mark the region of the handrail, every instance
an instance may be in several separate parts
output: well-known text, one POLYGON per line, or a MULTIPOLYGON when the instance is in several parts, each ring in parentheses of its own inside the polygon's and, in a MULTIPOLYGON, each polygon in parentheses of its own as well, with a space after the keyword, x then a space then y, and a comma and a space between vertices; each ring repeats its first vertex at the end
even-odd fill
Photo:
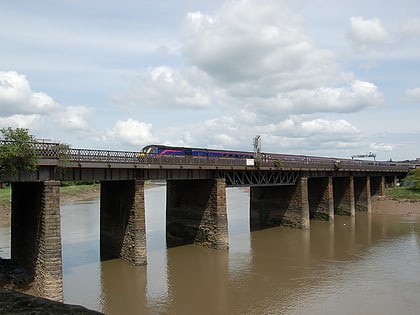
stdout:
MULTIPOLYGON (((246 159, 218 157, 182 156, 164 156, 160 157, 149 154, 145 155, 139 152, 131 151, 104 150, 98 149, 84 149, 68 148, 57 143, 41 142, 33 142, 32 145, 40 159, 52 159, 78 163, 106 163, 110 164, 115 163, 126 163, 148 165, 176 165, 219 166, 247 166, 246 159)), ((315 159, 311 159, 300 156, 288 156, 282 159, 279 153, 274 160, 262 161, 258 160, 256 163, 257 167, 264 168, 300 170, 351 171, 381 171, 408 172, 413 165, 406 163, 378 162, 355 160, 324 158, 320 157, 315 159), (335 163, 339 160, 339 166, 335 163)), ((0 145, 6 141, 0 140, 0 145)))

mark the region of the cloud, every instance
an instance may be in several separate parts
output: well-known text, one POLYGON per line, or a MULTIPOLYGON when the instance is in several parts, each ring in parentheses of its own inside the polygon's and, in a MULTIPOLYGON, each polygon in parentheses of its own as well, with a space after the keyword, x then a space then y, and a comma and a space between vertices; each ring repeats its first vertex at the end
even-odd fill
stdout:
POLYGON ((57 110, 60 106, 55 103, 53 99, 44 93, 40 92, 33 92, 25 76, 13 71, 0 71, 0 115, 21 114, 45 114, 57 110))
POLYGON ((407 18, 402 22, 401 29, 401 33, 404 37, 413 38, 420 38, 420 18, 416 18, 412 17, 411 18, 407 18))
POLYGON ((155 142, 156 138, 152 134, 152 124, 142 122, 132 119, 128 119, 126 120, 119 120, 115 123, 114 127, 107 131, 104 136, 100 138, 100 142, 101 141, 109 143, 109 142, 118 143, 119 145, 123 144, 136 146, 140 146, 151 143, 155 142))
POLYGON ((350 17, 350 28, 347 33, 347 37, 355 48, 361 51, 366 51, 380 47, 389 42, 390 36, 385 28, 383 27, 379 18, 372 18, 370 19, 358 16, 356 17, 350 17))
POLYGON ((389 152, 393 151, 393 150, 395 146, 391 144, 381 143, 372 143, 370 146, 372 150, 379 152, 389 152))
POLYGON ((14 127, 27 128, 42 137, 50 137, 66 131, 81 131, 89 129, 87 118, 94 112, 92 108, 81 106, 64 106, 58 103, 50 96, 42 92, 36 92, 32 90, 30 84, 25 75, 12 71, 0 71, 0 127, 14 127))
POLYGON ((131 83, 130 90, 113 98, 115 102, 135 109, 156 108, 183 108, 198 109, 210 107, 211 99, 206 89, 198 84, 192 83, 196 80, 203 82, 204 78, 197 78, 198 73, 192 69, 183 73, 169 66, 162 65, 154 68, 149 69, 146 73, 140 75, 131 83), (188 78, 190 75, 190 81, 188 78))
POLYGON ((212 16, 197 12, 188 14, 184 28, 183 51, 185 59, 190 65, 199 69, 209 77, 213 87, 212 100, 229 108, 239 108, 262 114, 265 119, 281 114, 295 114, 321 112, 352 112, 383 103, 383 95, 373 83, 359 80, 349 73, 344 72, 335 60, 334 54, 330 51, 317 47, 305 31, 302 17, 290 12, 281 1, 243 1, 230 2, 219 11, 212 16))
POLYGON ((408 89, 405 92, 405 98, 410 102, 416 103, 420 103, 420 87, 416 87, 418 88, 408 89))

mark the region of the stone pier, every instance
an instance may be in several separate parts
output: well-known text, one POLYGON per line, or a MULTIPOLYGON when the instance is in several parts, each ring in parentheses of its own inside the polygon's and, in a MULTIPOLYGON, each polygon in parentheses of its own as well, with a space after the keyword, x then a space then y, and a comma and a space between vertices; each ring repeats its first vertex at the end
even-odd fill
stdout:
POLYGON ((14 262, 24 267, 34 278, 35 284, 40 296, 57 301, 63 301, 62 251, 61 238, 60 203, 60 182, 56 181, 47 181, 43 182, 16 182, 12 183, 12 206, 11 229, 11 257, 14 262))
POLYGON ((348 177, 337 177, 333 179, 334 187, 334 208, 335 214, 355 216, 355 209, 354 186, 354 179, 353 175, 348 177))
POLYGON ((250 227, 251 231, 282 225, 290 226, 298 228, 310 228, 309 212, 308 189, 308 177, 300 177, 295 185, 291 186, 276 186, 250 187, 250 227))
POLYGON ((332 177, 321 177, 319 178, 309 178, 308 182, 309 200, 309 207, 310 215, 311 219, 319 219, 329 221, 334 221, 334 206, 333 185, 333 181, 332 177))
POLYGON ((357 211, 364 211, 369 213, 372 211, 371 196, 371 189, 370 178, 369 176, 367 177, 355 177, 354 180, 354 189, 355 207, 357 211))
POLYGON ((202 179, 198 180, 167 180, 167 192, 166 231, 167 245, 170 247, 194 243, 203 246, 216 249, 226 249, 229 247, 228 242, 228 228, 226 204, 226 183, 224 179, 202 179))
POLYGON ((381 177, 372 177, 370 178, 371 188, 371 195, 374 196, 374 195, 379 196, 383 196, 385 193, 386 182, 384 176, 379 176, 381 177))
POLYGON ((105 260, 115 258, 121 258, 134 265, 144 265, 147 263, 146 244, 145 210, 144 199, 144 181, 140 180, 125 180, 121 181, 101 181, 100 212, 100 245, 101 259, 105 260))

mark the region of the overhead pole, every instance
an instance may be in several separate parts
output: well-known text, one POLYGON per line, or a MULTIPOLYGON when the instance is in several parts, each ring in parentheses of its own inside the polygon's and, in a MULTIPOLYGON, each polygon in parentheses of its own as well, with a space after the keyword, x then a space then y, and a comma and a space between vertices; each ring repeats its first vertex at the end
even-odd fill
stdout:
POLYGON ((261 137, 258 135, 257 134, 254 138, 253 142, 254 150, 254 156, 258 159, 260 158, 261 150, 261 137))
POLYGON ((374 161, 376 161, 376 154, 371 152, 367 153, 369 154, 362 154, 356 155, 352 155, 352 159, 356 158, 354 157, 360 158, 369 157, 373 157, 374 161))

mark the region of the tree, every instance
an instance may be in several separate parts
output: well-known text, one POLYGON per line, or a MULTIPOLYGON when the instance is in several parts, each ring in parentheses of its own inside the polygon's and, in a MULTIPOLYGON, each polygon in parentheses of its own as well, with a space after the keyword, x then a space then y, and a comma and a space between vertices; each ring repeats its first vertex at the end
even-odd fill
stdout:
POLYGON ((20 128, 13 129, 10 127, 6 128, 0 129, 1 136, 0 151, 0 175, 15 176, 21 172, 32 171, 36 170, 38 158, 33 144, 36 142, 32 135, 29 136, 28 129, 20 128))

